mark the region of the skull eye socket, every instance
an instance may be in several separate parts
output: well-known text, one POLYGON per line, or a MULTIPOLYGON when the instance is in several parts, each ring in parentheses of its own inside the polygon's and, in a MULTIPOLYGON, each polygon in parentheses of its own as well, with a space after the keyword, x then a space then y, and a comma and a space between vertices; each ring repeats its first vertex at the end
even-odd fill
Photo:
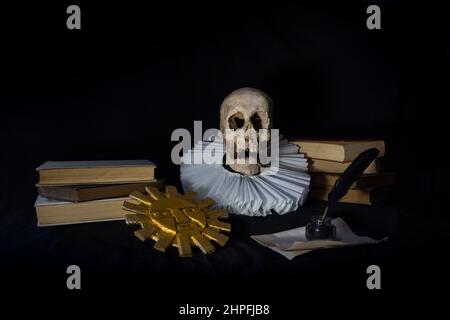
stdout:
POLYGON ((239 129, 243 127, 245 123, 245 120, 243 114, 240 112, 239 112, 235 114, 231 116, 230 116, 228 120, 230 129, 239 129))
POLYGON ((259 130, 263 127, 262 122, 263 122, 259 114, 258 113, 254 113, 251 117, 250 120, 255 130, 259 130))

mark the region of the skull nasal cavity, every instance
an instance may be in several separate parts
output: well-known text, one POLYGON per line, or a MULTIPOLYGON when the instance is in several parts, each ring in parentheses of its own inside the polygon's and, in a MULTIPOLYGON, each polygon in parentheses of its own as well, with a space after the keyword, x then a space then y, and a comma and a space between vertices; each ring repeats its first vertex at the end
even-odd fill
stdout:
POLYGON ((239 129, 243 127, 245 123, 245 120, 243 114, 240 112, 237 113, 231 116, 230 117, 228 120, 230 129, 239 129))
POLYGON ((256 130, 260 130, 262 127, 262 122, 261 117, 257 114, 259 113, 254 113, 250 119, 250 120, 254 129, 256 130))

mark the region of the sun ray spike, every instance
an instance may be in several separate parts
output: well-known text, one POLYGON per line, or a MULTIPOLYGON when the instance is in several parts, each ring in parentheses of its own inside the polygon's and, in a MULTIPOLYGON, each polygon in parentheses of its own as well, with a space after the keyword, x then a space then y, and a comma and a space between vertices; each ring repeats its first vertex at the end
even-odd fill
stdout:
POLYGON ((176 246, 178 250, 180 258, 181 257, 192 257, 192 252, 190 240, 189 236, 181 234, 178 234, 176 237, 176 246))
POLYGON ((123 204, 122 209, 133 212, 139 214, 148 214, 149 212, 149 210, 144 207, 140 206, 140 205, 129 201, 125 201, 123 204))
POLYGON ((163 198, 164 196, 156 187, 152 186, 146 186, 145 188, 147 193, 149 194, 151 198, 155 200, 159 200, 163 198))
POLYGON ((151 203, 155 201, 154 199, 153 199, 149 196, 142 193, 138 191, 134 191, 130 194, 130 198, 131 198, 134 200, 144 204, 148 206, 151 206, 151 203))
POLYGON ((223 234, 220 233, 211 228, 206 228, 203 232, 202 234, 207 238, 210 240, 214 241, 220 245, 221 247, 225 246, 229 238, 223 234))
POLYGON ((177 197, 180 196, 176 187, 171 185, 167 185, 165 190, 166 192, 166 196, 169 198, 177 197))
POLYGON ((141 229, 135 231, 134 234, 136 237, 142 241, 152 239, 153 234, 155 230, 154 229, 151 225, 147 225, 149 226, 145 226, 141 229))
POLYGON ((213 199, 209 198, 208 198, 201 200, 197 202, 197 206, 202 209, 206 208, 214 204, 215 203, 213 199))
POLYGON ((198 247, 199 247, 201 251, 205 254, 209 254, 214 252, 215 250, 214 246, 211 243, 206 237, 201 234, 194 234, 196 235, 192 235, 191 238, 192 242, 198 247))
POLYGON ((212 228, 217 229, 215 230, 230 232, 231 230, 231 225, 228 223, 217 220, 212 220, 208 219, 208 225, 212 228))
POLYGON ((147 223, 151 223, 151 219, 148 215, 144 214, 126 214, 125 217, 126 223, 129 224, 138 224, 142 226, 147 223))
POLYGON ((158 239, 154 245, 154 248, 159 251, 163 252, 167 251, 166 250, 171 244, 175 235, 170 233, 159 231, 158 234, 158 239))

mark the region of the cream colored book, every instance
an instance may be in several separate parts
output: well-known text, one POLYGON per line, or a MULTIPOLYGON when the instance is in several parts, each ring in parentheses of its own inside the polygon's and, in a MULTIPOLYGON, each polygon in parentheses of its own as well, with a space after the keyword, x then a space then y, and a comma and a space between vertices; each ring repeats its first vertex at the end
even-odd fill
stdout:
POLYGON ((305 153, 307 157, 312 158, 343 162, 352 161, 362 152, 371 148, 376 148, 380 151, 378 157, 383 157, 385 153, 385 144, 383 140, 335 140, 320 140, 296 139, 289 142, 299 146, 300 148, 299 152, 305 153))
MULTIPOLYGON (((351 162, 342 162, 332 161, 317 159, 310 159, 310 165, 309 169, 311 173, 317 172, 330 173, 343 173, 347 169, 351 162)), ((375 174, 381 172, 381 165, 379 159, 375 159, 367 168, 364 172, 364 174, 375 174)))
POLYGON ((130 183, 137 182, 150 182, 154 180, 156 174, 154 174, 156 166, 153 162, 146 160, 108 160, 104 161, 47 161, 36 169, 39 173, 40 180, 37 186, 53 186, 74 185, 97 184, 130 183))
POLYGON ((124 219, 127 212, 122 209, 123 201, 131 199, 128 197, 114 198, 74 203, 49 199, 41 196, 38 196, 35 203, 35 207, 38 221, 38 226, 43 226, 69 224, 92 222, 115 220, 124 219))

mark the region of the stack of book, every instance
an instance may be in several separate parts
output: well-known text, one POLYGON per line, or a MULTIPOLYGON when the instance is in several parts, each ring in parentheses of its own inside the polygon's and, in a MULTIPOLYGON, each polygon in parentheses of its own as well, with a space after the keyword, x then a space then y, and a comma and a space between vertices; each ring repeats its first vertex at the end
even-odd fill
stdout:
POLYGON ((360 153, 370 148, 377 148, 379 151, 379 158, 373 161, 364 172, 360 179, 356 181, 348 192, 341 200, 341 202, 364 204, 372 204, 378 201, 386 199, 389 195, 390 191, 390 187, 394 182, 394 175, 391 173, 385 173, 381 171, 380 158, 384 156, 385 152, 385 145, 383 140, 359 140, 346 141, 297 139, 289 142, 296 144, 300 147, 300 152, 305 153, 310 160, 311 187, 309 198, 315 200, 322 200, 326 201, 329 192, 340 175, 360 153))
POLYGON ((39 181, 37 185, 38 195, 35 205, 39 226, 79 223, 112 220, 124 219, 125 213, 122 209, 123 203, 134 190, 145 192, 145 187, 152 184, 160 188, 161 182, 155 181, 155 164, 147 160, 113 160, 109 161, 48 161, 37 168, 39 175, 39 181))

